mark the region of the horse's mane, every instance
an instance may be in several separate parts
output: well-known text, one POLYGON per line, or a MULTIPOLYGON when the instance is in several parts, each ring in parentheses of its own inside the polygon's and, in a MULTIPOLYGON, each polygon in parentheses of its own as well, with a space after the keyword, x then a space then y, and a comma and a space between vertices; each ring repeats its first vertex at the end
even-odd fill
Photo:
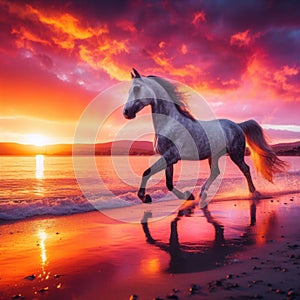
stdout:
POLYGON ((171 99, 174 103, 177 109, 180 113, 194 121, 196 120, 189 110, 188 110, 186 102, 184 98, 185 98, 185 94, 179 91, 176 85, 160 77, 159 77, 151 75, 147 77, 150 78, 154 80, 163 87, 170 97, 171 99))

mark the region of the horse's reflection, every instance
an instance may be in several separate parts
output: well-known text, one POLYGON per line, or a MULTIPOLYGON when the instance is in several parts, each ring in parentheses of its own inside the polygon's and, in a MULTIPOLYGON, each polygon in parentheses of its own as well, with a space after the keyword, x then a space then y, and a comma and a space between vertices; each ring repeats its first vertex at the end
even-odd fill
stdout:
POLYGON ((214 239, 212 243, 196 244, 180 244, 178 234, 177 225, 183 216, 191 216, 194 212, 195 205, 191 205, 180 210, 175 218, 171 222, 171 229, 169 243, 165 243, 160 241, 156 241, 152 236, 150 232, 148 221, 151 216, 151 212, 145 212, 141 222, 146 238, 147 242, 154 245, 162 250, 166 251, 170 256, 170 260, 169 267, 167 271, 171 273, 187 273, 203 271, 213 269, 220 265, 224 265, 233 254, 244 249, 246 245, 254 244, 254 239, 252 234, 251 236, 251 226, 254 226, 256 221, 256 206, 253 201, 250 206, 250 226, 246 226, 245 230, 239 238, 225 240, 224 235, 224 226, 217 221, 211 214, 207 207, 202 209, 204 215, 208 223, 213 225, 215 233, 214 239))

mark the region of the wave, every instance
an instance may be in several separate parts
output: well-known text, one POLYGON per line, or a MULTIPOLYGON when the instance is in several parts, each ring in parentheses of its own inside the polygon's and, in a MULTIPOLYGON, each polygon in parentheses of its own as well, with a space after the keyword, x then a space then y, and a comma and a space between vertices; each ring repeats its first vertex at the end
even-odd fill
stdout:
MULTIPOLYGON (((293 190, 288 190, 272 192, 268 191, 260 193, 260 196, 258 200, 262 200, 275 198, 278 197, 287 196, 291 199, 293 199, 294 198, 290 195, 300 194, 300 189, 291 189, 293 190)), ((248 200, 252 200, 251 195, 247 194, 235 194, 237 195, 229 194, 220 194, 222 195, 218 195, 212 200, 216 202, 225 201, 231 201, 248 200)))
MULTIPOLYGON (((125 192, 118 196, 112 197, 112 194, 96 193, 84 196, 80 195, 76 196, 72 195, 64 197, 46 197, 38 199, 26 200, 14 200, 2 199, 0 202, 0 220, 5 221, 9 221, 20 220, 32 217, 40 216, 53 215, 53 216, 68 215, 93 211, 126 207, 139 204, 142 202, 137 198, 136 191, 133 192, 125 192)), ((157 190, 152 193, 151 194, 153 201, 168 200, 172 200, 175 198, 171 194, 167 194, 161 190, 157 190)))
MULTIPOLYGON (((58 193, 65 193, 65 196, 56 196, 52 194, 39 197, 28 197, 20 199, 16 198, 14 199, 8 195, 6 198, 0 196, 0 220, 4 221, 15 221, 38 216, 50 216, 69 215, 79 213, 83 213, 92 211, 119 208, 137 205, 142 203, 137 196, 137 188, 122 188, 111 191, 99 191, 98 187, 92 188, 89 194, 82 195, 78 188, 74 195, 74 190, 70 190, 64 189, 58 193)), ((298 171, 292 172, 285 176, 278 176, 276 185, 273 185, 261 180, 256 180, 257 188, 261 193, 264 198, 278 197, 293 194, 300 194, 300 175, 298 171)), ((249 199, 246 183, 243 177, 234 178, 224 178, 221 185, 213 196, 212 201, 240 200, 249 199)), ((175 199, 175 196, 167 190, 163 183, 152 187, 146 190, 151 195, 153 202, 170 201, 175 199)), ((203 184, 203 179, 198 180, 197 186, 194 190, 190 181, 181 181, 178 188, 182 190, 191 190, 195 196, 199 195, 201 185, 203 184)))
POLYGON ((25 200, 27 201, 4 201, 0 202, 0 220, 8 221, 17 220, 38 216, 52 215, 56 216, 63 215, 69 215, 73 214, 93 211, 98 209, 98 210, 110 208, 114 208, 127 206, 132 204, 121 199, 116 199, 104 200, 100 198, 98 200, 94 200, 93 203, 89 201, 83 196, 71 196, 67 197, 53 197, 49 198, 37 199, 31 201, 25 200))

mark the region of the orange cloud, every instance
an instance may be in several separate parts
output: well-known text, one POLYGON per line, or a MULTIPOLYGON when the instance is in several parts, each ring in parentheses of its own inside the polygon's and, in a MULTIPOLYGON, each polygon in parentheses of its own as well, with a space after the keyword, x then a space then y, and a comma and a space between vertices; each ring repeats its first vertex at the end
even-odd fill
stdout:
POLYGON ((192 24, 196 27, 198 27, 201 22, 206 22, 206 15, 204 11, 203 10, 195 13, 194 14, 194 18, 193 16, 192 24))
POLYGON ((187 55, 187 47, 184 43, 181 47, 181 53, 185 55, 186 53, 187 55))
POLYGON ((97 70, 101 69, 110 75, 110 78, 119 80, 120 81, 129 80, 130 78, 127 67, 123 68, 113 61, 112 56, 119 53, 127 50, 127 49, 124 43, 119 43, 116 41, 112 41, 111 44, 107 40, 104 44, 95 49, 93 48, 89 49, 86 45, 80 45, 79 55, 82 60, 87 63, 93 68, 97 70))
POLYGON ((130 80, 131 77, 128 71, 128 69, 126 66, 125 68, 119 65, 115 62, 109 57, 106 57, 102 60, 101 65, 102 69, 104 70, 110 75, 111 79, 116 79, 120 81, 130 80))
POLYGON ((198 77, 202 72, 200 68, 195 66, 192 64, 187 64, 181 67, 177 67, 173 65, 172 60, 171 58, 164 57, 162 53, 160 54, 154 54, 153 53, 152 58, 157 65, 164 70, 164 72, 176 78, 176 77, 181 79, 187 76, 191 78, 192 76, 192 82, 195 83, 198 81, 198 77))
POLYGON ((282 86, 282 89, 286 90, 295 91, 295 86, 291 84, 288 83, 288 78, 298 74, 299 72, 299 68, 296 68, 285 65, 279 70, 275 71, 273 75, 273 79, 276 85, 278 84, 282 86))
MULTIPOLYGON (((88 64, 96 70, 102 70, 108 74, 113 79, 121 80, 128 79, 128 66, 123 67, 115 61, 115 56, 124 53, 128 53, 127 40, 115 38, 111 35, 107 24, 92 26, 85 22, 84 25, 81 20, 69 13, 59 13, 49 10, 45 11, 30 5, 25 5, 9 3, 9 12, 15 14, 21 19, 32 21, 31 26, 27 21, 23 26, 14 28, 12 32, 17 38, 15 42, 18 48, 24 48, 29 50, 36 55, 35 44, 39 44, 51 48, 62 49, 70 51, 84 62, 88 64)), ((131 21, 121 21, 117 24, 124 30, 134 33, 136 29, 131 21)))
POLYGON ((75 44, 75 40, 71 37, 65 34, 64 35, 56 36, 58 37, 53 36, 52 39, 52 40, 55 44, 59 46, 63 49, 72 50, 74 48, 75 44))
POLYGON ((163 49, 166 45, 166 42, 165 41, 161 41, 159 44, 159 48, 163 49))
POLYGON ((61 32, 69 35, 77 39, 87 39, 93 36, 98 36, 108 32, 108 30, 106 26, 98 28, 95 30, 91 27, 84 28, 80 23, 78 19, 71 15, 66 13, 56 16, 52 15, 50 18, 47 14, 42 13, 40 10, 36 9, 29 5, 28 6, 28 11, 33 14, 36 15, 41 23, 49 25, 52 25, 54 29, 61 32))
POLYGON ((29 48, 32 50, 33 50, 30 46, 30 42, 40 43, 41 44, 49 46, 51 45, 50 42, 44 39, 33 33, 27 29, 23 27, 20 27, 20 29, 16 29, 14 28, 11 33, 17 36, 18 38, 16 41, 16 46, 19 48, 29 48))
POLYGON ((230 41, 230 45, 236 45, 240 47, 244 46, 248 46, 250 44, 251 40, 251 39, 249 35, 250 30, 247 30, 243 32, 239 32, 231 36, 230 41))
POLYGON ((239 94, 237 98, 238 101, 241 94, 247 99, 260 99, 266 102, 289 102, 293 101, 298 102, 300 101, 300 89, 298 85, 290 80, 299 73, 299 68, 297 68, 286 65, 279 68, 269 62, 266 56, 262 52, 257 52, 249 63, 245 72, 242 77, 242 84, 239 88, 239 94))
POLYGON ((116 24, 117 26, 118 27, 125 31, 131 32, 132 33, 136 33, 137 31, 136 27, 134 25, 131 21, 125 20, 121 20, 123 21, 120 21, 116 24))

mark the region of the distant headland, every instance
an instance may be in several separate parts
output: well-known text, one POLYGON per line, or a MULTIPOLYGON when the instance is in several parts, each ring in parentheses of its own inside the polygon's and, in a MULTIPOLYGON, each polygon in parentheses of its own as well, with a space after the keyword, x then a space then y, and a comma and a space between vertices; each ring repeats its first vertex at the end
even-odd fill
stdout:
MULTIPOLYGON (((102 156, 109 155, 151 155, 155 154, 152 142, 145 141, 118 140, 120 141, 92 144, 76 144, 76 151, 75 155, 89 155, 93 154, 102 156)), ((28 145, 15 143, 1 143, 0 145, 0 155, 23 156, 28 156, 42 154, 42 155, 65 156, 69 156, 74 155, 73 150, 73 144, 57 144, 41 146, 28 145)), ((300 156, 300 141, 296 141, 298 142, 274 144, 272 147, 278 156, 300 156)))

